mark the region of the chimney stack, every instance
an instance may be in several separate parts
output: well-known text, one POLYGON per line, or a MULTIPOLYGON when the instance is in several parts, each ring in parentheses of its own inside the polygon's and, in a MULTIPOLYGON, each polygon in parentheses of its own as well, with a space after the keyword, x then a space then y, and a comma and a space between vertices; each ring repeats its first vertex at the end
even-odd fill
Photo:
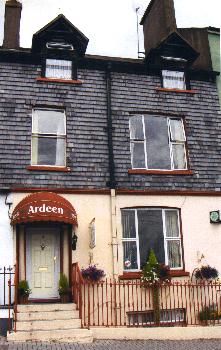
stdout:
POLYGON ((20 20, 21 16, 22 4, 16 0, 7 0, 5 6, 5 13, 4 32, 4 36, 3 47, 7 49, 18 49, 20 44, 20 20))
POLYGON ((148 55, 150 51, 158 45, 162 39, 165 39, 169 34, 169 33, 177 30, 174 4, 174 0, 151 0, 141 20, 140 24, 143 25, 145 54, 148 55))

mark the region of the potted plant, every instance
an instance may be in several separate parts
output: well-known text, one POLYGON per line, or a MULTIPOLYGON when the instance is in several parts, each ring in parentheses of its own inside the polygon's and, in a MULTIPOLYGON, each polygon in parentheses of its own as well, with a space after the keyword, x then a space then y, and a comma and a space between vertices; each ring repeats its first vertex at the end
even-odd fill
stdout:
POLYGON ((194 273, 195 278, 199 280, 207 280, 209 281, 217 279, 219 275, 219 273, 217 269, 208 265, 204 265, 199 268, 196 269, 194 273))
POLYGON ((59 286, 58 290, 60 297, 62 303, 68 303, 70 300, 70 289, 67 277, 65 274, 61 273, 60 276, 59 282, 59 286))
POLYGON ((19 302, 22 304, 27 304, 28 302, 28 298, 31 293, 31 289, 29 287, 28 281, 24 280, 21 280, 18 285, 18 290, 19 302))
POLYGON ((81 269, 82 277, 87 280, 93 282, 97 282, 101 280, 101 279, 105 277, 105 275, 104 270, 100 269, 98 269, 96 265, 89 265, 87 268, 83 269, 83 268, 81 269))
POLYGON ((163 264, 158 263, 157 259, 153 250, 151 249, 148 260, 144 266, 142 272, 141 281, 143 282, 143 286, 146 287, 150 287, 152 290, 153 305, 154 315, 154 319, 155 325, 159 326, 160 324, 160 300, 159 283, 169 283, 171 278, 170 278, 169 274, 170 270, 169 266, 167 266, 163 264))
POLYGON ((200 310, 198 315, 200 323, 203 325, 207 325, 211 323, 212 320, 212 323, 215 323, 216 320, 220 320, 221 316, 219 312, 217 310, 215 305, 211 305, 209 306, 205 306, 201 311, 200 310))

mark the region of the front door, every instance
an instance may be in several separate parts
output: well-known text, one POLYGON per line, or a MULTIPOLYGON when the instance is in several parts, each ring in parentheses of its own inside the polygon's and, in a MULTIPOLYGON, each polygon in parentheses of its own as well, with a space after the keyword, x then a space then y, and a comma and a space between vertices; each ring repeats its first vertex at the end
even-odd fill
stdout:
POLYGON ((43 299, 58 298, 58 284, 60 269, 60 247, 59 230, 45 227, 41 227, 43 228, 30 229, 27 231, 26 240, 26 261, 27 265, 26 269, 27 273, 27 279, 32 292, 30 295, 30 299, 43 299))

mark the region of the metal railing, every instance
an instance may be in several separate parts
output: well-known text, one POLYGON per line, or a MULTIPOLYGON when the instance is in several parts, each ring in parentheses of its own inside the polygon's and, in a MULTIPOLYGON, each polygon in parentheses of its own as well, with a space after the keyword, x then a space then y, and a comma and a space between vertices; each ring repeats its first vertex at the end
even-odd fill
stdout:
MULTIPOLYGON (((3 266, 5 267, 0 267, 0 305, 1 307, 5 307, 8 306, 9 302, 9 300, 8 295, 9 297, 8 288, 8 281, 9 279, 12 280, 14 276, 15 271, 14 267, 8 266, 9 267, 3 266)), ((11 297, 12 299, 12 296, 11 297)))
POLYGON ((16 332, 17 314, 18 294, 18 267, 19 266, 15 265, 14 270, 15 270, 14 275, 14 277, 13 282, 11 278, 8 281, 8 301, 9 299, 8 308, 8 331, 11 332, 12 330, 16 332), (12 289, 13 291, 14 296, 12 299, 12 289), (13 316, 11 313, 11 309, 13 309, 13 316))
POLYGON ((77 305, 82 322, 82 328, 99 327, 149 327, 201 325, 214 325, 221 324, 221 283, 217 282, 185 282, 181 281, 166 283, 144 284, 140 280, 128 281, 114 280, 108 279, 98 282, 87 281, 82 278, 81 273, 76 263, 73 267, 73 300, 77 305))

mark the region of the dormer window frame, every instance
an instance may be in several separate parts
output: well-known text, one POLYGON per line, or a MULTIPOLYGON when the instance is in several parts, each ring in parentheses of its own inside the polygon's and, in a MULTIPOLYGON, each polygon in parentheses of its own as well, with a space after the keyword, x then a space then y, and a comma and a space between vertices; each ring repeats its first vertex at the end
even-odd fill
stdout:
POLYGON ((175 56, 161 55, 161 87, 165 89, 171 89, 183 91, 187 90, 191 90, 189 75, 187 69, 187 65, 188 63, 186 59, 178 56, 175 56), (178 72, 182 72, 183 74, 185 84, 185 88, 179 88, 175 86, 173 87, 166 87, 164 83, 164 79, 163 72, 166 71, 170 71, 175 73, 178 72))
POLYGON ((74 50, 63 50, 56 48, 57 49, 52 48, 48 49, 45 45, 45 53, 42 59, 42 68, 41 77, 43 78, 52 79, 50 80, 57 79, 66 80, 67 82, 73 80, 77 80, 77 58, 74 50), (57 77, 56 76, 52 77, 46 75, 46 71, 47 61, 48 59, 54 60, 63 61, 62 60, 71 62, 71 78, 69 79, 57 77))

